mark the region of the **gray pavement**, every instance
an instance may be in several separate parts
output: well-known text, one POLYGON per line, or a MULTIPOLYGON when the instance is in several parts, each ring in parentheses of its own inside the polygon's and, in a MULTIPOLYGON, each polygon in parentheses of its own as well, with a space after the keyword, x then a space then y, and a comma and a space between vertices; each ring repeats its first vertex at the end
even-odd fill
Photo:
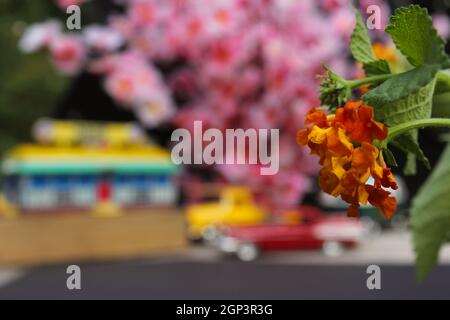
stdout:
POLYGON ((441 263, 423 284, 417 284, 415 280, 414 257, 408 232, 386 232, 380 237, 367 242, 357 249, 336 258, 326 257, 320 252, 291 252, 266 254, 254 263, 244 263, 222 256, 210 248, 203 246, 196 246, 182 254, 125 261, 116 261, 97 263, 80 263, 82 274, 82 289, 78 291, 71 291, 66 288, 66 265, 50 266, 24 270, 9 269, 0 271, 0 299, 134 299, 420 299, 450 299, 450 249, 445 247, 441 254, 441 263), (369 264, 378 264, 381 268, 381 290, 368 290, 366 284, 368 275, 366 269, 369 264))

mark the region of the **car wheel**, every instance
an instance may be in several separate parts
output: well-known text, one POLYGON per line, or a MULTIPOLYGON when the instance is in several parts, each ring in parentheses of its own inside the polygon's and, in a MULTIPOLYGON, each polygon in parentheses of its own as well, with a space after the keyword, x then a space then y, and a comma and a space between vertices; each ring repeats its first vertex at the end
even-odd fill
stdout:
POLYGON ((186 231, 185 234, 186 234, 186 238, 189 242, 190 243, 194 245, 196 244, 200 244, 202 243, 202 239, 201 237, 197 237, 193 235, 193 234, 188 231, 186 231))
POLYGON ((242 261, 247 262, 253 261, 257 259, 260 255, 260 251, 258 247, 254 244, 250 243, 243 243, 238 246, 236 253, 237 258, 242 261))
POLYGON ((343 244, 337 241, 325 241, 323 245, 323 251, 326 256, 333 257, 337 257, 343 254, 345 250, 345 248, 343 244))
POLYGON ((202 233, 202 239, 206 242, 210 243, 214 243, 216 240, 219 234, 219 233, 216 227, 212 226, 209 226, 205 228, 202 233))
POLYGON ((188 223, 186 222, 185 221, 184 231, 186 238, 189 242, 189 243, 194 245, 202 243, 202 237, 195 234, 190 230, 190 227, 188 223))

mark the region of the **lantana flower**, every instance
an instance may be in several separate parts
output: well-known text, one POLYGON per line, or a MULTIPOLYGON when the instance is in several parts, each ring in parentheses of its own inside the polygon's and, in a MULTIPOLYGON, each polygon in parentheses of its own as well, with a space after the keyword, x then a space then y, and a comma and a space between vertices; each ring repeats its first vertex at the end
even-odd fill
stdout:
POLYGON ((319 183, 324 192, 336 197, 340 197, 350 205, 347 211, 348 216, 355 217, 359 216, 359 207, 368 203, 380 209, 387 218, 391 218, 396 210, 396 199, 384 188, 398 189, 397 184, 392 174, 391 169, 387 167, 382 154, 377 146, 376 141, 384 141, 387 137, 387 128, 381 123, 374 120, 373 107, 362 105, 361 101, 354 102, 350 101, 343 107, 337 109, 335 114, 328 115, 323 111, 316 109, 311 110, 306 116, 305 123, 308 127, 299 131, 297 135, 297 142, 302 145, 307 145, 311 149, 311 153, 320 156, 319 162, 322 167, 320 171, 319 183), (370 177, 374 179, 373 185, 368 183, 370 177))

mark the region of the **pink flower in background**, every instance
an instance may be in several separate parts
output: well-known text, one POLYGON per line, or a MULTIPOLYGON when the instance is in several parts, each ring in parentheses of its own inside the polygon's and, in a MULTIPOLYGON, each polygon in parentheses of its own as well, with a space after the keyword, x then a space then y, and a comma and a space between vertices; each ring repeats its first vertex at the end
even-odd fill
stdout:
POLYGON ((121 34, 121 36, 127 39, 131 38, 133 35, 135 31, 134 25, 132 20, 125 16, 115 15, 110 17, 109 18, 109 27, 114 30, 121 34))
POLYGON ((83 3, 87 1, 88 0, 56 0, 57 5, 63 10, 66 10, 69 6, 73 5, 77 5, 79 6, 83 4, 83 3))
POLYGON ((237 28, 244 17, 246 12, 238 5, 238 1, 234 0, 217 0, 215 1, 211 1, 211 4, 207 6, 200 2, 201 1, 197 2, 199 6, 203 9, 202 12, 205 17, 205 20, 207 24, 208 31, 213 35, 218 36, 223 35, 229 33, 233 31, 237 28))
POLYGON ((105 85, 106 90, 116 101, 122 105, 130 105, 133 100, 136 90, 136 86, 134 78, 134 74, 127 72, 116 71, 106 78, 105 85))
POLYGON ((270 199, 268 205, 274 213, 279 213, 281 214, 286 210, 296 207, 301 199, 300 195, 305 194, 309 187, 309 182, 307 178, 296 170, 283 170, 277 179, 273 181, 270 190, 266 189, 267 194, 264 197, 264 199, 270 199))
POLYGON ((194 132, 194 121, 201 121, 202 123, 203 130, 206 130, 210 128, 215 128, 224 129, 224 125, 220 118, 218 118, 216 114, 209 107, 201 105, 191 105, 184 108, 178 111, 174 116, 172 120, 174 124, 178 127, 186 129, 192 133, 194 132))
POLYGON ((238 62, 239 56, 242 51, 237 42, 236 43, 231 40, 219 39, 210 43, 207 49, 205 63, 206 61, 205 70, 214 75, 227 73, 227 72, 232 70, 232 68, 236 66, 238 62))
POLYGON ((89 61, 88 65, 87 66, 87 71, 93 74, 102 75, 106 75, 112 73, 113 71, 116 67, 117 55, 109 55, 104 57, 97 59, 89 61))
POLYGON ((255 66, 246 66, 242 71, 240 75, 241 80, 237 89, 240 96, 245 97, 250 97, 255 96, 258 92, 262 85, 262 79, 263 75, 260 69, 255 66))
POLYGON ((174 114, 174 109, 169 92, 163 82, 160 74, 152 65, 147 63, 143 56, 135 52, 128 52, 114 57, 114 60, 106 62, 109 66, 103 70, 107 72, 105 76, 105 90, 122 105, 134 109, 139 119, 148 127, 154 127, 167 120, 174 114))
POLYGON ((268 96, 265 101, 261 101, 261 105, 252 105, 248 110, 247 118, 246 127, 252 128, 265 129, 272 129, 280 128, 280 125, 282 125, 288 114, 284 109, 278 108, 276 101, 272 98, 268 96))
POLYGON ((102 25, 93 25, 87 27, 83 30, 83 34, 86 45, 90 48, 99 51, 107 52, 114 51, 120 48, 125 42, 125 40, 119 32, 111 28, 100 26, 102 25))
POLYGON ((437 14, 433 15, 433 23, 439 34, 442 38, 447 39, 449 38, 450 34, 450 23, 449 18, 447 15, 443 14, 437 14))
POLYGON ((30 53, 48 47, 55 38, 60 36, 61 32, 61 24, 57 21, 52 20, 42 23, 33 24, 26 29, 19 42, 19 48, 26 53, 30 53))
POLYGON ((332 11, 337 10, 345 6, 347 6, 350 4, 348 0, 322 0, 320 1, 323 8, 329 11, 332 11))
POLYGON ((158 15, 158 7, 151 1, 139 0, 135 0, 137 1, 133 1, 129 10, 129 14, 130 18, 136 25, 141 26, 145 26, 150 25, 157 22, 158 15))
POLYGON ((167 92, 162 90, 153 93, 152 95, 149 95, 144 99, 136 103, 136 113, 139 120, 147 127, 152 128, 156 127, 162 123, 166 122, 175 114, 175 110, 172 104, 170 96, 167 92))
POLYGON ((122 105, 128 107, 144 100, 147 95, 150 95, 164 87, 158 71, 150 64, 148 64, 142 55, 136 52, 127 52, 123 54, 115 56, 113 61, 110 62, 108 72, 105 76, 105 90, 122 105))
POLYGON ((354 13, 347 8, 343 7, 343 8, 337 10, 332 17, 333 30, 334 29, 339 34, 345 37, 351 35, 353 29, 355 25, 355 17, 354 13))
MULTIPOLYGON (((355 20, 349 0, 122 0, 116 3, 123 5, 123 12, 109 16, 105 25, 83 26, 82 30, 65 36, 54 22, 31 26, 25 33, 19 44, 26 53, 41 49, 49 49, 56 67, 61 71, 72 74, 84 70, 102 77, 105 91, 121 106, 134 112, 143 125, 149 128, 171 125, 192 130, 194 121, 202 121, 204 131, 208 128, 280 128, 281 171, 275 176, 261 176, 258 165, 220 165, 213 168, 220 178, 233 183, 249 185, 261 203, 274 210, 295 206, 309 186, 308 177, 317 171, 317 166, 295 143, 296 132, 304 121, 305 112, 317 104, 317 74, 321 72, 323 62, 347 76, 354 68, 347 60, 347 45, 355 20)), ((387 18, 387 6, 379 0, 370 1, 362 0, 362 11, 370 4, 379 4, 387 18)), ((82 4, 83 0, 71 1, 57 1, 63 11, 69 4, 82 4)), ((446 30, 445 23, 436 18, 441 30, 446 30)))
POLYGON ((69 74, 74 74, 79 72, 83 66, 86 56, 86 51, 83 43, 81 37, 76 36, 67 35, 69 36, 62 36, 52 39, 49 47, 53 62, 57 69, 64 73, 69 74))
POLYGON ((189 56, 195 55, 198 50, 205 41, 207 41, 208 33, 207 24, 205 20, 202 16, 196 14, 194 15, 188 15, 184 16, 177 20, 170 21, 170 26, 169 31, 170 35, 173 39, 179 49, 185 51, 184 55, 189 56))
POLYGON ((172 6, 171 1, 147 0, 131 0, 127 2, 129 2, 128 17, 136 27, 141 28, 145 28, 154 26, 162 22, 167 19, 171 12, 172 6))

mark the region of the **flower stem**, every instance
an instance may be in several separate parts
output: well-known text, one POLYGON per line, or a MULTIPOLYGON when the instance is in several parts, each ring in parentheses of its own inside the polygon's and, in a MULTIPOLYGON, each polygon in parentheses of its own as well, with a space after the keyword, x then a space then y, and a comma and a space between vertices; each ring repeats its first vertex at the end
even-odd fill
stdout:
POLYGON ((347 86, 353 88, 357 88, 362 86, 366 84, 374 83, 387 80, 396 75, 394 74, 385 74, 381 75, 373 76, 357 80, 347 80, 346 83, 347 86))
POLYGON ((411 130, 426 127, 450 127, 450 119, 446 118, 432 118, 430 119, 424 119, 407 122, 393 127, 389 128, 388 140, 392 140, 394 138, 411 130))

